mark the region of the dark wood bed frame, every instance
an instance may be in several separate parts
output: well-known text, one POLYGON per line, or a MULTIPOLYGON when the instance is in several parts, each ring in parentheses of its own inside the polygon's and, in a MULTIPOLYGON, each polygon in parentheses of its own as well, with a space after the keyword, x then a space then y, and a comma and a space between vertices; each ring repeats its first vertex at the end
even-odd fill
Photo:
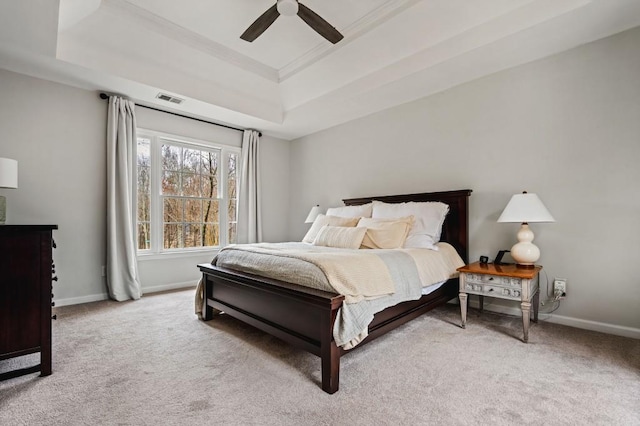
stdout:
MULTIPOLYGON (((321 357, 322 379, 322 389, 331 395, 338 390, 340 357, 348 351, 335 345, 333 337, 333 326, 337 313, 343 302, 344 296, 300 286, 295 284, 270 279, 214 266, 210 264, 199 264, 198 268, 202 271, 204 284, 203 321, 214 318, 214 308, 294 345, 321 357)), ((454 246, 464 261, 468 262, 468 199, 472 190, 454 191, 347 199, 343 200, 346 205, 362 205, 374 200, 390 203, 436 201, 447 203, 451 207, 444 224, 441 240, 454 246)), ((404 302, 377 313, 369 327, 369 335, 356 348, 384 334, 457 296, 458 292, 458 279, 451 279, 436 291, 415 301, 404 302)))

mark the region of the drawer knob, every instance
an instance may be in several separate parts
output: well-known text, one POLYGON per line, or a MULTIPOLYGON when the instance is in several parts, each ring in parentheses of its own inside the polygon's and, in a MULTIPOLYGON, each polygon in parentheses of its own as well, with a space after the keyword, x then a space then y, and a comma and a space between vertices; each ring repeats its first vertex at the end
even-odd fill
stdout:
POLYGON ((52 277, 52 281, 58 281, 58 277, 57 276, 53 276, 55 277, 52 277))
POLYGON ((53 307, 55 306, 55 302, 53 300, 51 303, 52 308, 53 307))
POLYGON ((57 314, 55 314, 51 316, 52 320, 57 320, 57 314))

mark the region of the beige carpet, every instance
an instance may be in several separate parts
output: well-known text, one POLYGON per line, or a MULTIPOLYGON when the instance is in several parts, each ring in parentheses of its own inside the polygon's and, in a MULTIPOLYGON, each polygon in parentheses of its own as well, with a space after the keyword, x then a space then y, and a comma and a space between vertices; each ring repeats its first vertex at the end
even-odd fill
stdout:
MULTIPOLYGON (((440 308, 343 357, 339 392, 332 396, 320 391, 320 359, 223 315, 208 323, 198 321, 193 314, 193 290, 145 296, 137 302, 100 302, 57 309, 58 320, 54 322, 54 374, 42 379, 35 374, 0 382, 0 425, 219 425, 337 425, 412 424, 463 425, 475 424, 616 425, 640 425, 640 341, 544 323, 532 325, 529 344, 521 343, 521 320, 515 318, 471 311, 466 331, 459 327, 459 309, 453 305, 440 308)), ((13 366, 16 362, 0 361, 0 371, 13 366)))

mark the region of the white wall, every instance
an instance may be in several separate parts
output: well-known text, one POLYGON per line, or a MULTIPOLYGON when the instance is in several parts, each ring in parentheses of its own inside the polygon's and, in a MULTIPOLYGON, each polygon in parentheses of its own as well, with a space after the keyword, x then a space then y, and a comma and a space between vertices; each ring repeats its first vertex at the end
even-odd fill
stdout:
POLYGON ((59 279, 54 285, 55 300, 66 299, 81 302, 106 292, 101 267, 105 264, 106 200, 106 104, 93 93, 0 70, 0 92, 4 100, 0 105, 0 156, 18 160, 19 168, 18 189, 0 190, 7 198, 7 224, 57 224, 60 228, 53 233, 58 247, 53 253, 59 279))
MULTIPOLYGON (((107 103, 99 99, 97 93, 0 70, 0 92, 5 100, 0 105, 0 156, 16 159, 19 163, 19 189, 0 191, 7 197, 8 211, 7 223, 18 224, 40 223, 60 225, 54 235, 58 246, 54 254, 60 281, 54 285, 55 299, 59 305, 106 299, 106 285, 102 273, 106 252, 106 125, 107 103)), ((261 140, 260 153, 265 160, 262 170, 264 197, 263 202, 265 238, 270 241, 284 241, 288 228, 289 142, 265 136, 261 140)), ((147 292, 185 285, 194 285, 200 275, 195 264, 211 260, 212 252, 200 255, 139 262, 143 291, 147 292)), ((137 107, 138 126, 151 129, 240 146, 242 133, 207 124, 137 107)))
POLYGON ((468 83, 433 96, 360 119, 292 142, 291 157, 291 238, 300 240, 307 228, 302 222, 311 205, 318 203, 323 207, 339 205, 342 198, 471 188, 470 257, 491 256, 514 243, 518 225, 495 223, 511 195, 526 190, 537 193, 558 221, 553 224, 532 224, 542 256, 539 262, 550 279, 561 277, 568 278, 568 296, 555 314, 554 321, 640 337, 640 275, 635 271, 640 255, 640 45, 639 28, 541 60, 468 83))

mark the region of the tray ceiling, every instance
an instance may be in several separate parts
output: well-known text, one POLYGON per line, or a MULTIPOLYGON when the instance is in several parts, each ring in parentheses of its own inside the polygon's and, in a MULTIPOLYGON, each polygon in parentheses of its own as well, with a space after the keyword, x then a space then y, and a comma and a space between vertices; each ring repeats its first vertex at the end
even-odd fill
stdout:
POLYGON ((281 16, 251 44, 238 37, 259 16, 275 3, 271 0, 60 0, 59 9, 52 12, 50 0, 11 1, 0 6, 3 21, 0 66, 89 89, 125 94, 140 103, 239 126, 258 128, 275 136, 292 139, 446 89, 485 75, 553 54, 640 24, 640 2, 631 0, 301 0, 306 5, 338 29, 346 37, 333 46, 296 16, 281 16), (160 91, 186 100, 180 105, 164 103, 155 97, 160 91), (55 12, 55 25, 34 25, 35 18, 41 21, 55 12))

